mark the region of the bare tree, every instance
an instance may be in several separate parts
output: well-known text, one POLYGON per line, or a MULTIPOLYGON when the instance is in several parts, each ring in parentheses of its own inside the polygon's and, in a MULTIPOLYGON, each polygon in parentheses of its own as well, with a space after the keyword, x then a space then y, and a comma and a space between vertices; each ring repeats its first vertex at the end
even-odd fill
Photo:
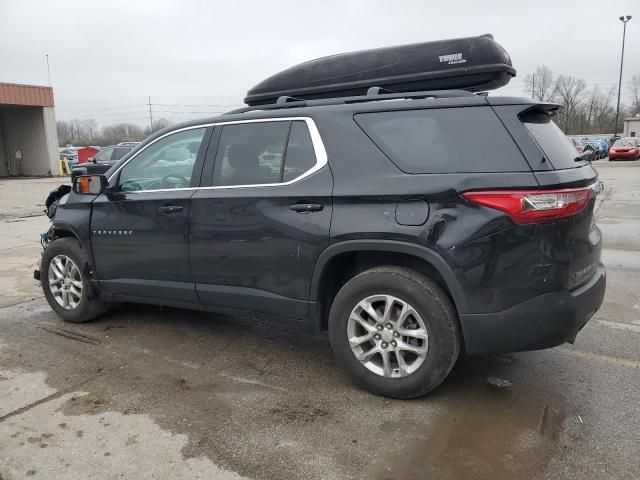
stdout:
POLYGON ((109 125, 102 128, 100 143, 103 145, 110 145, 125 141, 141 141, 144 137, 144 132, 140 126, 128 123, 121 123, 113 125, 109 125))
POLYGON ((553 100, 555 93, 555 88, 553 72, 548 66, 543 65, 537 67, 534 73, 526 75, 524 80, 525 86, 525 91, 530 94, 531 98, 540 101, 547 102, 553 100))
POLYGON ((555 84, 556 98, 565 108, 558 118, 558 122, 566 133, 573 133, 579 131, 579 125, 576 125, 576 119, 575 114, 583 98, 586 87, 584 80, 569 76, 561 75, 557 77, 555 84))
POLYGON ((629 112, 633 115, 640 113, 640 73, 632 76, 628 84, 628 93, 630 97, 631 103, 630 107, 631 111, 629 112))
POLYGON ((71 127, 68 121, 59 120, 56 123, 58 139, 60 146, 64 146, 72 142, 71 135, 71 127))
POLYGON ((87 145, 94 144, 96 139, 96 137, 98 130, 98 124, 96 120, 92 118, 88 118, 81 121, 82 133, 83 133, 84 141, 87 145))
POLYGON ((144 130, 144 136, 148 136, 169 126, 173 123, 165 118, 157 118, 159 119, 154 119, 153 124, 153 131, 148 127, 147 126, 144 130))

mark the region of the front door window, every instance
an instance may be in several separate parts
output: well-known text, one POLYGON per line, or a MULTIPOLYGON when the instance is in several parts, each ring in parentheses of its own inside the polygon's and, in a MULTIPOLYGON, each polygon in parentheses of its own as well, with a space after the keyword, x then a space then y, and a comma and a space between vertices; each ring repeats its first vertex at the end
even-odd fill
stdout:
POLYGON ((197 155, 207 128, 198 128, 175 133, 161 139, 144 149, 133 158, 121 169, 118 181, 118 187, 120 191, 147 191, 185 188, 190 187, 197 155))

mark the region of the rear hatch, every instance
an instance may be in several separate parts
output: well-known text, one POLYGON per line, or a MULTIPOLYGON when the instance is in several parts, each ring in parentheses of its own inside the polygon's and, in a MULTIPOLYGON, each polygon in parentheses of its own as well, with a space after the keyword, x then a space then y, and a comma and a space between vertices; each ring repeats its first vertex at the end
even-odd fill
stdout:
POLYGON ((565 288, 572 290, 589 281, 599 270, 602 244, 601 232, 594 223, 597 196, 602 188, 596 171, 589 162, 581 157, 571 141, 553 121, 554 114, 558 112, 558 105, 503 105, 494 108, 514 138, 531 167, 540 189, 522 197, 521 202, 526 206, 528 218, 522 223, 537 223, 532 239, 551 261, 559 284, 565 288))

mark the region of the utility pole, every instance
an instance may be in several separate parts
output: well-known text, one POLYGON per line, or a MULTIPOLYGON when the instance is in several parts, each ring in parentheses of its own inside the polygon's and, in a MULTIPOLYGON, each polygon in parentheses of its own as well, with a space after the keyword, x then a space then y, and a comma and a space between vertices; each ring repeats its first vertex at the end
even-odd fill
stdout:
POLYGON ((626 27, 627 22, 631 20, 632 16, 630 14, 625 16, 620 16, 619 20, 623 22, 622 52, 621 55, 621 62, 619 78, 619 83, 617 101, 616 113, 614 131, 614 137, 618 132, 618 124, 619 112, 621 93, 621 87, 623 68, 624 54, 626 27))
POLYGON ((153 122, 152 109, 150 95, 148 98, 149 113, 150 129, 150 136, 153 132, 153 122))
POLYGON ((47 67, 48 79, 48 85, 51 86, 50 68, 49 63, 49 55, 47 54, 45 54, 47 67))

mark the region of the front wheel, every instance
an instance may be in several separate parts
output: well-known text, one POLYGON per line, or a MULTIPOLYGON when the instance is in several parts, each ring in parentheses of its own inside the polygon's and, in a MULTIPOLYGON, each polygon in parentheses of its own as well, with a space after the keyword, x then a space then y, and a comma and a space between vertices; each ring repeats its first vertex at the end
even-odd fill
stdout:
POLYGON ((65 237, 55 240, 47 246, 43 254, 40 267, 40 277, 44 294, 49 304, 56 314, 66 321, 76 323, 88 322, 106 311, 106 306, 92 291, 88 275, 89 267, 85 252, 74 238, 65 237))
POLYGON ((338 360, 357 384, 374 393, 396 398, 408 399, 424 395, 442 383, 453 367, 459 355, 461 339, 455 309, 445 292, 430 278, 409 269, 389 266, 374 268, 361 273, 347 282, 336 295, 330 311, 329 326, 331 345, 338 360))

